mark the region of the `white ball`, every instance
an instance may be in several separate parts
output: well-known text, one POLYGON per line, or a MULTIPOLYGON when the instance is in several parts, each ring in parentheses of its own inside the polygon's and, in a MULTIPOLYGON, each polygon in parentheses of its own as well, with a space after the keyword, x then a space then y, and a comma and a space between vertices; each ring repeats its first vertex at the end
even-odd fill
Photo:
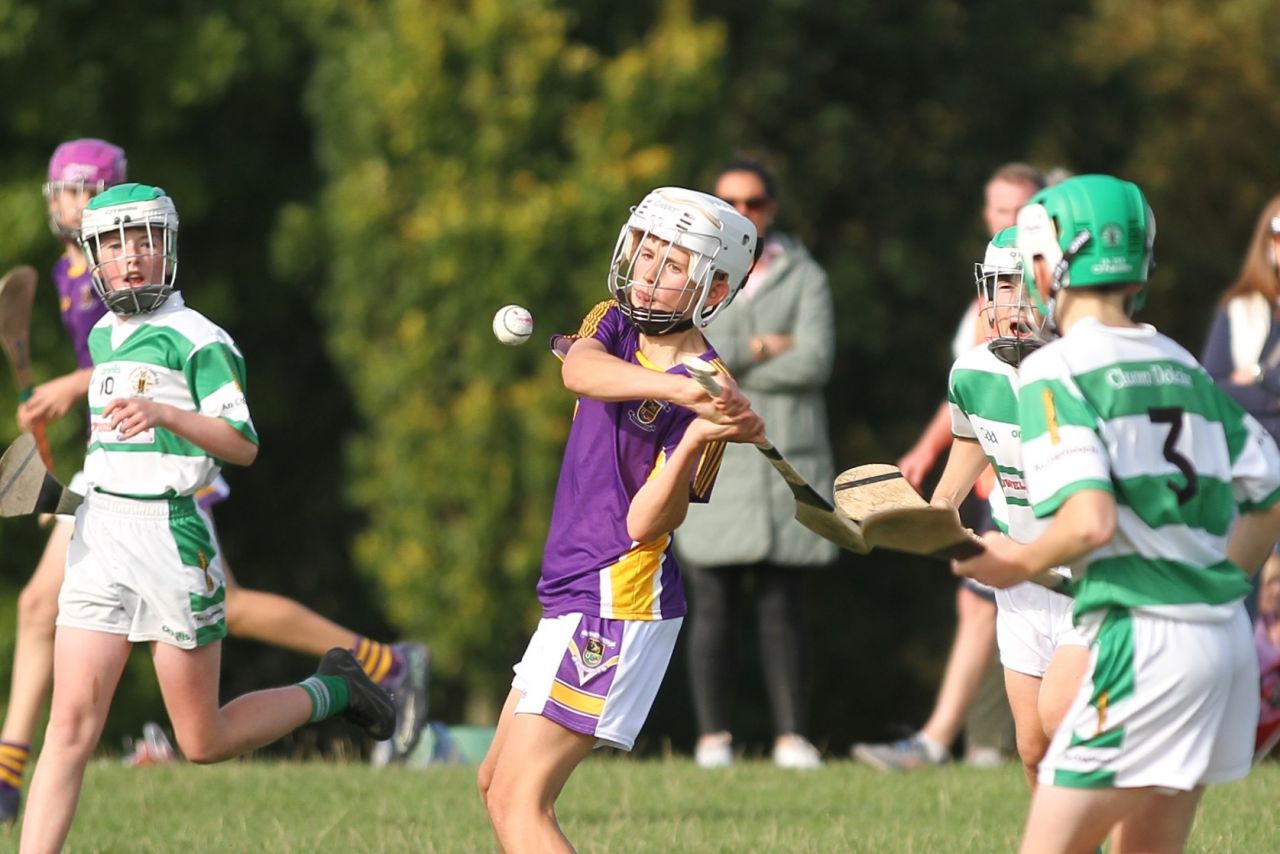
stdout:
POLYGON ((513 346, 525 343, 533 333, 533 319, 531 313, 522 306, 512 304, 503 307, 495 314, 492 324, 493 331, 498 340, 504 344, 513 346))

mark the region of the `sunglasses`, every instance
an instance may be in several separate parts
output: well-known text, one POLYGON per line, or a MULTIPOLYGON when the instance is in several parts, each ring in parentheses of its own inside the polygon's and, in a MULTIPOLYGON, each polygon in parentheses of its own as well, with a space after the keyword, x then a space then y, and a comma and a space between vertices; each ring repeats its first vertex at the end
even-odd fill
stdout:
POLYGON ((772 201, 768 196, 754 196, 752 197, 743 199, 723 198, 722 200, 734 208, 745 208, 751 211, 758 211, 762 210, 769 205, 772 201))

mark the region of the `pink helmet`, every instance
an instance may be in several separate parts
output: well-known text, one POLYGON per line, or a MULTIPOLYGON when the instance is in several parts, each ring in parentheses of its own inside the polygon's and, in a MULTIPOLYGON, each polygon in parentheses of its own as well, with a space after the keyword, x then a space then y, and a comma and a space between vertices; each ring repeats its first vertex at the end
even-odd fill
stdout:
POLYGON ((126 181, 126 157, 123 149, 103 140, 87 138, 69 141, 59 145, 53 154, 49 163, 48 180, 50 184, 73 183, 82 182, 92 188, 95 184, 98 191, 126 181))
POLYGON ((79 207, 69 212, 59 198, 61 190, 68 188, 86 192, 90 197, 126 180, 126 157, 123 149, 106 141, 90 138, 84 138, 65 142, 58 146, 50 160, 47 181, 44 186, 44 195, 50 206, 50 227, 55 235, 66 241, 76 241, 78 234, 79 207))

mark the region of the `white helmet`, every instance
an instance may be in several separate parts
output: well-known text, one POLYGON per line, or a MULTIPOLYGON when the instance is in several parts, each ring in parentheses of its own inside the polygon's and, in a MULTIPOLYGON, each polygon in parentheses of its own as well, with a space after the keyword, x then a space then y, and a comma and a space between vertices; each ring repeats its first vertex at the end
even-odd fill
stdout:
POLYGON ((117 314, 131 315, 153 311, 161 306, 173 290, 176 275, 178 216, 172 200, 161 188, 129 182, 110 188, 91 199, 84 210, 80 233, 80 244, 92 272, 94 289, 107 307, 117 314), (103 264, 101 246, 103 239, 110 235, 117 235, 123 245, 125 238, 125 229, 146 228, 151 244, 162 246, 163 263, 161 281, 112 291, 101 273, 103 264))
POLYGON ((1018 226, 1012 226, 999 231, 988 245, 982 262, 975 264, 975 275, 982 315, 987 324, 987 346, 998 359, 1017 368, 1024 357, 1044 344, 1047 339, 1043 317, 1028 293, 1023 273, 1023 258, 1016 245, 1018 226), (1014 293, 1002 292, 997 283, 1002 281, 1015 283, 1017 287, 1014 293))
POLYGON ((636 206, 620 232, 610 266, 608 286, 623 313, 645 334, 657 335, 708 324, 721 309, 729 304, 744 284, 754 262, 758 237, 754 223, 719 198, 702 192, 676 187, 654 189, 636 206), (637 290, 648 291, 651 297, 657 288, 656 282, 639 281, 633 276, 638 250, 650 236, 666 244, 666 256, 675 246, 689 253, 688 276, 676 310, 657 310, 649 302, 640 306, 631 295, 637 290), (706 305, 713 281, 723 274, 730 291, 723 300, 712 306, 706 305))

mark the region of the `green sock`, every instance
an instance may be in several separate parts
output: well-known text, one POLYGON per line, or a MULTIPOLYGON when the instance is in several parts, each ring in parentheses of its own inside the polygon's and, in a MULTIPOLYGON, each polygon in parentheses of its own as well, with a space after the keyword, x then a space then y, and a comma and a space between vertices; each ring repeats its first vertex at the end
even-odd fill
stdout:
POLYGON ((316 674, 297 684, 307 692, 312 702, 311 722, 326 720, 341 713, 347 708, 349 695, 347 683, 342 677, 316 674))

